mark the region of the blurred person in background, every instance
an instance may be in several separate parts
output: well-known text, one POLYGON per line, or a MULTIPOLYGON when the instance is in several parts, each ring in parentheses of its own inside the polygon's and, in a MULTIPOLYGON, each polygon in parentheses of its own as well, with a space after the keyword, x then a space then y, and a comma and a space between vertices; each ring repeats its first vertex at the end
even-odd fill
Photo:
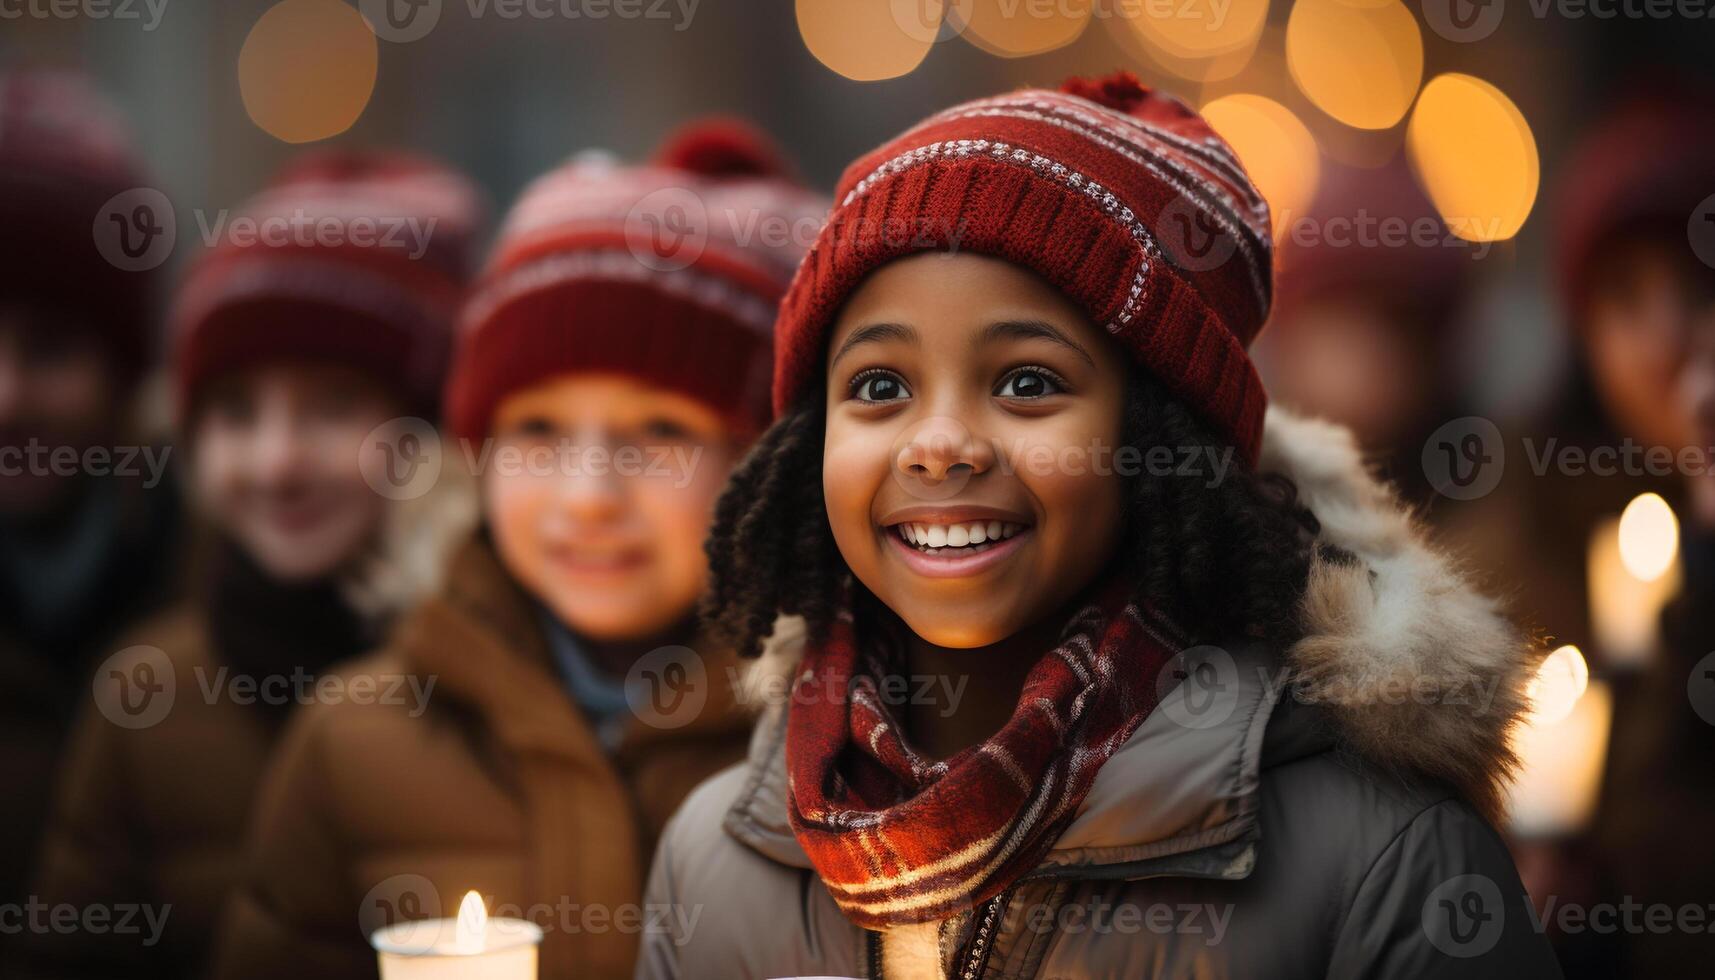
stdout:
POLYGON ((421 575, 433 535, 458 526, 456 489, 409 501, 388 499, 367 483, 358 452, 371 433, 404 414, 433 415, 451 350, 454 320, 472 263, 481 203, 466 179, 437 163, 397 154, 328 151, 303 156, 236 213, 232 233, 203 254, 181 290, 173 314, 172 378, 196 515, 209 530, 197 547, 187 599, 131 632, 85 709, 66 754, 57 810, 49 825, 34 897, 50 906, 149 908, 142 932, 28 933, 9 974, 52 978, 200 976, 225 895, 235 880, 251 805, 273 742, 326 665, 372 648, 390 616, 426 587, 421 575), (367 238, 369 225, 419 230, 422 237, 367 238), (237 230, 256 221, 256 236, 237 230))
MULTIPOLYGON (((89 671, 130 623, 170 600, 178 584, 179 534, 175 494, 165 477, 166 449, 143 444, 131 410, 153 346, 155 272, 122 270, 103 256, 93 231, 106 201, 147 181, 116 112, 80 74, 45 71, 0 72, 0 747, 0 904, 22 901, 65 736, 78 705, 88 703, 89 671)), ((14 938, 0 932, 0 950, 14 938)))
POLYGON ((1676 910, 1670 927, 1628 930, 1619 937, 1626 976, 1686 976, 1705 973, 1715 958, 1715 937, 1709 923, 1715 892, 1715 675, 1715 496, 1715 321, 1715 171, 1715 101, 1704 88, 1671 79, 1659 79, 1600 118, 1567 166, 1559 271, 1599 405, 1615 431, 1648 446, 1701 450, 1702 467, 1689 466, 1662 489, 1680 517, 1681 589, 1664 609, 1657 648, 1641 675, 1618 685, 1611 749, 1593 837, 1614 895, 1676 910), (1677 913, 1696 906, 1702 924, 1687 929, 1677 913))
POLYGON ((1360 444, 1406 500, 1435 517, 1434 496, 1421 464, 1421 445, 1437 427, 1458 416, 1456 362, 1463 331, 1459 319, 1480 247, 1453 238, 1400 156, 1379 168, 1360 168, 1324 161, 1318 194, 1306 215, 1282 215, 1288 226, 1280 246, 1280 289, 1269 329, 1259 337, 1256 354, 1260 372, 1282 405, 1351 427, 1360 444))
POLYGON ((271 768, 251 843, 249 877, 222 931, 214 974, 228 978, 373 978, 377 961, 363 934, 404 917, 452 916, 467 890, 479 892, 492 913, 535 920, 544 930, 540 975, 553 979, 630 977, 639 939, 643 874, 660 827, 692 785, 740 757, 750 729, 732 688, 731 657, 701 640, 694 613, 708 576, 703 544, 726 473, 768 419, 769 324, 788 279, 827 204, 789 179, 776 151, 746 127, 710 121, 682 132, 644 167, 585 156, 538 179, 514 207, 467 310, 448 390, 447 419, 463 460, 479 471, 484 527, 452 558, 443 590, 407 619, 384 651, 347 669, 348 677, 405 672, 435 685, 423 706, 317 704, 297 715, 271 768))

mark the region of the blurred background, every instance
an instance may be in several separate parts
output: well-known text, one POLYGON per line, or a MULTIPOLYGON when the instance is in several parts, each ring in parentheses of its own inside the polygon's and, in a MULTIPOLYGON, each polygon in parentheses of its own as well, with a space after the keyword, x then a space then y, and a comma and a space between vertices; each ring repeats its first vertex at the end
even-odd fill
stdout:
MULTIPOLYGON (((1715 3, 1623 0, 588 0, 113 0, 109 3, 0 0, 0 68, 76 68, 117 104, 148 174, 177 216, 177 239, 161 268, 173 283, 200 247, 200 223, 238 204, 306 146, 407 148, 431 154, 472 176, 497 214, 531 178, 587 148, 639 159, 674 125, 704 112, 737 113, 774 135, 817 189, 830 190, 844 164, 939 107, 1003 90, 1125 68, 1197 106, 1233 145, 1273 205, 1281 285, 1256 357, 1275 400, 1353 425, 1378 466, 1553 652, 1540 679, 1508 836, 1570 976, 1706 973, 1715 901, 1715 505, 1715 347, 1715 3), (1625 901, 1698 909, 1698 927, 1598 929, 1554 916, 1555 907, 1621 907, 1625 901)), ((147 431, 165 422, 158 386, 144 385, 131 419, 147 431)))

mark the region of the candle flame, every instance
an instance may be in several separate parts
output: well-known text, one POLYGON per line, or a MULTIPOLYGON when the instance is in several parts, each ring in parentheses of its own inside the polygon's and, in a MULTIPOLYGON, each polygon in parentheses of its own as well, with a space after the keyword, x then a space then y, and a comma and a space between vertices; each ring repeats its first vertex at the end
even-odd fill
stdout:
POLYGON ((455 945, 460 954, 472 954, 482 952, 486 943, 487 923, 487 912, 481 896, 477 891, 471 890, 466 893, 461 902, 456 922, 455 945))
POLYGON ((1526 689, 1530 702, 1530 722, 1537 724, 1551 724, 1568 716, 1587 688, 1589 679, 1587 663, 1580 650, 1574 645, 1564 645, 1551 652, 1542 662, 1526 689))
POLYGON ((1651 492, 1639 495, 1628 504, 1621 516, 1618 533, 1621 558, 1628 572, 1640 581, 1649 582, 1661 577, 1673 564, 1678 548, 1678 524, 1672 509, 1659 494, 1651 492))

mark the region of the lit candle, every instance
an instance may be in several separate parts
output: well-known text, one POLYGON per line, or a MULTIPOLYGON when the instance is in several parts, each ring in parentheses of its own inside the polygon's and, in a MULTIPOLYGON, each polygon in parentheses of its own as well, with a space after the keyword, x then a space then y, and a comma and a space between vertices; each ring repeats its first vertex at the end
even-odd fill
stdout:
POLYGON ((1605 684, 1589 681, 1586 661, 1575 646, 1562 646, 1546 658, 1528 688, 1531 707, 1513 734, 1513 746, 1521 761, 1521 768, 1509 791, 1508 811, 1511 830, 1520 837, 1556 837, 1576 833, 1588 823, 1595 805, 1606 754, 1612 711, 1611 695, 1605 684))
POLYGON ((1679 589, 1678 523, 1671 509, 1659 494, 1647 493, 1633 499, 1619 519, 1604 521, 1596 528, 1590 543, 1587 573, 1592 627, 1599 657, 1606 663, 1633 667, 1648 659, 1655 647, 1660 609, 1679 589))
POLYGON ((538 946, 543 936, 540 927, 520 919, 489 917, 480 895, 470 890, 462 900, 457 918, 400 922, 375 931, 369 939, 378 953, 381 980, 535 980, 537 975, 538 946))

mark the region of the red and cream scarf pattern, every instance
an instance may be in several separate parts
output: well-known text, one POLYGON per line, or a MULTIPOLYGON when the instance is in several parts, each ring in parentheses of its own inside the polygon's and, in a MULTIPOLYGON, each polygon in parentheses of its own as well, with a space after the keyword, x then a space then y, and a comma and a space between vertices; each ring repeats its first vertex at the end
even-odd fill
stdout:
POLYGON ((870 930, 945 919, 990 900, 1037 866, 1075 814, 1100 768, 1156 706, 1159 674, 1180 649, 1116 584, 1069 621, 1059 646, 1045 653, 1029 673, 1010 721, 990 739, 937 763, 915 752, 881 692, 888 665, 856 648, 850 616, 839 617, 822 643, 808 645, 794 685, 815 695, 793 698, 787 728, 788 810, 794 833, 832 896, 851 921, 870 930))

